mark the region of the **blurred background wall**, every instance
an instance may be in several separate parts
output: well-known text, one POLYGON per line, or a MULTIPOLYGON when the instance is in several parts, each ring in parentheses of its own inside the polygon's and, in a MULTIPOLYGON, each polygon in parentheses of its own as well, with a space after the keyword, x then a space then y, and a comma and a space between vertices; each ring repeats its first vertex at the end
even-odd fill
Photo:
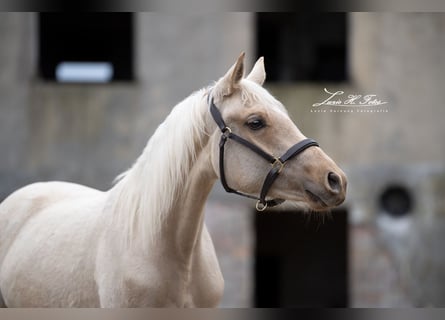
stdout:
POLYGON ((192 15, 175 15, 152 13, 117 14, 109 21, 97 15, 67 17, 32 13, 0 13, 0 201, 17 188, 34 181, 49 180, 69 180, 104 190, 109 188, 115 176, 129 167, 142 151, 148 139, 176 103, 194 91, 217 80, 235 60, 241 51, 246 51, 248 68, 258 56, 264 55, 268 75, 267 88, 287 106, 292 117, 305 134, 318 140, 323 148, 347 173, 349 180, 347 202, 329 216, 309 216, 286 206, 270 213, 256 214, 251 202, 224 193, 218 182, 206 205, 206 217, 226 282, 222 307, 275 306, 358 306, 362 307, 445 306, 445 255, 442 249, 445 228, 445 137, 443 97, 445 74, 445 14, 367 13, 281 14, 231 13, 192 15), (78 58, 95 60, 102 51, 117 56, 116 68, 125 60, 122 78, 105 84, 60 84, 49 71, 58 54, 65 54, 67 60, 78 58), (314 108, 313 104, 327 98, 324 88, 332 92, 340 90, 348 94, 373 94, 387 103, 381 107, 359 108, 314 108), (96 21, 104 36, 87 41, 96 21), (85 40, 83 45, 73 46, 73 36, 85 40))

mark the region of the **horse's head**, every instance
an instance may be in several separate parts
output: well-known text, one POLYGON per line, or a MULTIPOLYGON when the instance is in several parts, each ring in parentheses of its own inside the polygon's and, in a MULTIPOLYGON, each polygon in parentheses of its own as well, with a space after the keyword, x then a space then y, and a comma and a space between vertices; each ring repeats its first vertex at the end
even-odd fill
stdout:
MULTIPOLYGON (((265 79, 264 63, 262 57, 257 61, 252 71, 247 77, 243 78, 244 70, 243 63, 244 55, 243 53, 229 70, 215 85, 211 93, 215 105, 219 110, 225 125, 230 128, 231 132, 257 146, 267 153, 278 158, 288 151, 293 146, 306 138, 291 120, 284 106, 265 90, 262 86, 265 79)), ((287 161, 267 192, 267 198, 290 200, 296 202, 304 209, 323 211, 342 203, 345 199, 347 179, 343 171, 317 146, 311 146, 287 161)), ((227 184, 231 188, 241 192, 253 195, 260 195, 265 179, 272 167, 270 162, 244 145, 231 139, 227 139, 224 148, 224 173, 227 184)), ((220 146, 221 128, 218 128, 212 136, 212 164, 215 172, 221 175, 219 164, 221 150, 220 146)))

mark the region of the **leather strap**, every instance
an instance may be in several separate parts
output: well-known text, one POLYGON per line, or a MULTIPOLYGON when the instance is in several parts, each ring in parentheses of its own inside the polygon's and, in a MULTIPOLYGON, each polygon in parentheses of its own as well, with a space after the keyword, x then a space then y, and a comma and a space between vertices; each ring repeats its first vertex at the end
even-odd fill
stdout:
POLYGON ((286 162, 301 153, 306 149, 312 146, 319 146, 315 140, 307 138, 303 140, 296 144, 292 147, 282 156, 276 159, 277 165, 273 165, 272 169, 269 172, 264 182, 260 195, 260 201, 264 204, 265 199, 269 190, 276 179, 280 173, 286 162))

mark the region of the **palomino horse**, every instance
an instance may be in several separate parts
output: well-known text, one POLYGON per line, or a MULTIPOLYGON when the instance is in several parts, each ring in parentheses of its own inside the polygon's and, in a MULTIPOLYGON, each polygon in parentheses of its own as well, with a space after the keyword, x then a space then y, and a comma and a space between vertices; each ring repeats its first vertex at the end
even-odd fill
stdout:
POLYGON ((259 198, 258 209, 287 200, 295 201, 305 210, 322 211, 340 204, 345 198, 346 176, 314 141, 306 138, 292 122, 283 106, 262 87, 265 77, 263 58, 259 59, 250 74, 244 79, 243 53, 226 74, 212 86, 196 92, 178 104, 150 139, 144 151, 131 168, 120 176, 113 187, 105 192, 66 182, 48 182, 31 184, 11 194, 0 206, 0 285, 2 305, 12 307, 114 307, 147 306, 210 307, 217 306, 222 295, 224 282, 216 257, 213 244, 203 220, 203 209, 207 196, 218 177, 223 178, 226 189, 259 198))

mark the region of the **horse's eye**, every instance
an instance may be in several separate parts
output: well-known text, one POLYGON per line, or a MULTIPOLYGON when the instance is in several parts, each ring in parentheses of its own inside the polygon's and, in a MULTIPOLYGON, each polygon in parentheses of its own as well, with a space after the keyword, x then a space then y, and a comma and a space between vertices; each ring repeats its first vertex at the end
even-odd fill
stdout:
POLYGON ((251 130, 258 130, 264 127, 265 127, 265 122, 260 118, 252 118, 247 121, 246 124, 251 130))

